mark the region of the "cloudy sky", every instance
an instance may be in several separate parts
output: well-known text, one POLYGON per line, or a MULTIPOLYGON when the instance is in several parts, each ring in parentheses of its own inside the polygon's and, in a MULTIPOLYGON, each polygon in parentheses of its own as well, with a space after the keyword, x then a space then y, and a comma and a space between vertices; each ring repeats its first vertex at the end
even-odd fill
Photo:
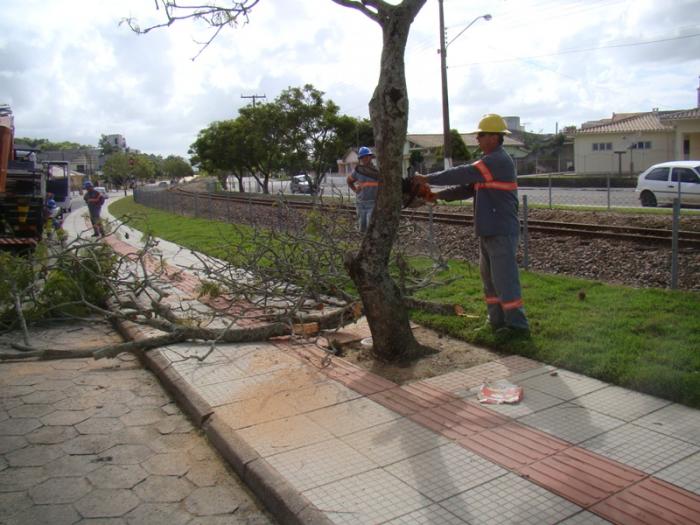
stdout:
MULTIPOLYGON (((0 0, 0 102, 12 105, 17 136, 73 141, 96 146, 101 134, 121 133, 130 147, 146 153, 186 156, 199 131, 213 121, 236 117, 238 108, 252 101, 241 96, 264 95, 271 101, 285 88, 312 84, 340 106, 343 114, 368 118, 367 104, 378 78, 381 37, 379 27, 362 14, 326 0, 261 0, 246 26, 226 30, 193 62, 208 33, 190 20, 144 35, 136 35, 119 21, 132 15, 144 26, 162 20, 153 0, 0 0)), ((485 112, 519 116, 527 131, 546 132, 623 112, 694 108, 697 104, 700 69, 700 0, 444 0, 447 38, 450 43, 447 54, 451 127, 467 133, 485 112), (492 20, 479 19, 461 35, 456 36, 477 17, 492 14, 492 20)), ((438 1, 428 0, 413 24, 405 56, 410 101, 409 133, 442 133, 438 1)))

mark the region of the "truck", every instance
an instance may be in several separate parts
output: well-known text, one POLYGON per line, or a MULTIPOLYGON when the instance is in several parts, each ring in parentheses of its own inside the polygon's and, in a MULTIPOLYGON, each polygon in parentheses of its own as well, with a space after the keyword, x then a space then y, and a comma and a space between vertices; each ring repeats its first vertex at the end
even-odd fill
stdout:
POLYGON ((11 250, 33 249, 41 239, 46 218, 45 208, 47 172, 41 167, 37 166, 36 151, 31 149, 19 150, 14 145, 14 116, 9 105, 2 104, 0 108, 0 249, 11 250), (25 155, 18 155, 21 151, 25 155))
POLYGON ((42 164, 47 176, 47 193, 52 193, 56 203, 60 208, 62 213, 67 213, 72 212, 70 180, 70 163, 66 161, 45 161, 42 164))

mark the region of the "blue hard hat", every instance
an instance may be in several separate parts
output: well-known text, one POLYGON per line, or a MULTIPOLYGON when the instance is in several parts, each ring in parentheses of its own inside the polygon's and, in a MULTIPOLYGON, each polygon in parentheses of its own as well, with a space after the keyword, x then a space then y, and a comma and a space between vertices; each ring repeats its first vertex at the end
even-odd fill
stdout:
POLYGON ((362 158, 366 156, 374 155, 370 149, 370 148, 369 148, 365 146, 359 148, 358 153, 358 158, 362 158))
POLYGON ((94 186, 93 185, 91 181, 86 181, 83 186, 85 190, 89 188, 94 186))

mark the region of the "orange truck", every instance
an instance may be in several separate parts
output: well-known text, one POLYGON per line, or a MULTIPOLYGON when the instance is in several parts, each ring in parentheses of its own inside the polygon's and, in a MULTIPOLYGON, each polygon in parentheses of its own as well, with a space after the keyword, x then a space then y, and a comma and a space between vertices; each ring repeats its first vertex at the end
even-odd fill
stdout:
POLYGON ((13 250, 32 249, 41 239, 45 221, 46 171, 37 165, 35 152, 27 149, 23 157, 19 157, 14 142, 14 118, 11 108, 6 105, 0 105, 0 249, 13 250))

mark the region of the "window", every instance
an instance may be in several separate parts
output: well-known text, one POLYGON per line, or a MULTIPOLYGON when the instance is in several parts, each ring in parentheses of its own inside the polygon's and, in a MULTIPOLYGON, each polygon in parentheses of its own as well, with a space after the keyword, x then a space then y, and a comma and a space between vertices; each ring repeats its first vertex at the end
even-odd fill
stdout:
POLYGON ((612 143, 593 143, 592 146, 593 151, 611 151, 612 149, 612 143))
POLYGON ((669 168, 665 167, 663 168, 656 168, 646 175, 645 180, 662 181, 668 181, 669 168))
POLYGON ((672 182, 677 182, 680 174, 681 183, 699 183, 700 181, 697 174, 691 169, 687 168, 673 168, 671 179, 672 182))
POLYGON ((639 141, 641 142, 634 143, 631 145, 631 149, 651 149, 651 142, 649 141, 639 141))

